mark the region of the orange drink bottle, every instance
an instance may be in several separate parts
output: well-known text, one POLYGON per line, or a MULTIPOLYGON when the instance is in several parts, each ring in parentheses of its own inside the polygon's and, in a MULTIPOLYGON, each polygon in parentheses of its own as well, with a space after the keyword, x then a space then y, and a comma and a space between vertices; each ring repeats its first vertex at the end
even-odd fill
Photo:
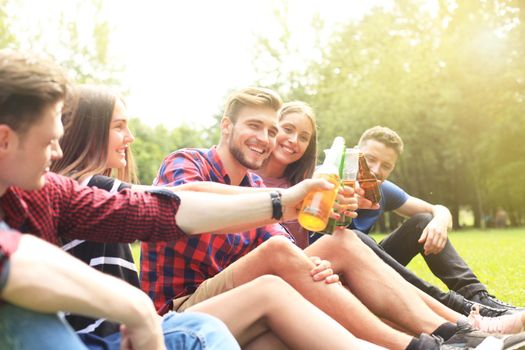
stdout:
POLYGON ((325 159, 323 163, 314 173, 313 178, 324 178, 335 185, 333 189, 329 190, 314 190, 309 193, 304 200, 298 218, 299 224, 304 228, 310 231, 319 232, 325 229, 340 186, 339 165, 344 149, 344 139, 341 137, 336 137, 331 148, 325 150, 325 159))

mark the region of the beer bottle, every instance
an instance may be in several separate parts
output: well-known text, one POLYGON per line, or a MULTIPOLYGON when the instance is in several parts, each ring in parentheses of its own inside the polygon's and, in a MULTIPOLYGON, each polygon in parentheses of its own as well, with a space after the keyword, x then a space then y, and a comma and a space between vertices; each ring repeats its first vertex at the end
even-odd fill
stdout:
POLYGON ((330 149, 324 150, 325 154, 325 159, 323 163, 319 168, 315 170, 313 178, 324 178, 335 185, 333 189, 329 190, 314 190, 309 193, 303 202, 298 218, 299 224, 304 228, 310 231, 317 232, 322 231, 326 228, 329 218, 340 184, 339 167, 345 147, 343 137, 336 137, 330 149))
MULTIPOLYGON (((355 183, 356 183, 359 166, 359 155, 360 153, 358 149, 354 147, 355 148, 346 148, 345 153, 341 175, 342 185, 355 189, 355 183)), ((346 217, 343 212, 340 218, 336 223, 337 226, 342 226, 346 227, 350 224, 352 220, 350 217, 346 217)))
POLYGON ((379 187, 379 183, 375 175, 370 171, 363 153, 359 153, 359 169, 357 179, 360 187, 364 190, 365 194, 364 193, 365 198, 369 200, 374 204, 379 203, 381 196, 379 187))
MULTIPOLYGON (((339 221, 333 218, 329 217, 326 227, 321 231, 318 233, 323 234, 333 234, 336 228, 337 225, 338 227, 337 221, 339 221)), ((343 143, 342 148, 343 152, 342 150, 341 156, 339 161, 338 172, 339 178, 342 179, 344 167, 345 157, 345 146, 343 143)), ((340 185, 342 184, 340 181, 340 185)))

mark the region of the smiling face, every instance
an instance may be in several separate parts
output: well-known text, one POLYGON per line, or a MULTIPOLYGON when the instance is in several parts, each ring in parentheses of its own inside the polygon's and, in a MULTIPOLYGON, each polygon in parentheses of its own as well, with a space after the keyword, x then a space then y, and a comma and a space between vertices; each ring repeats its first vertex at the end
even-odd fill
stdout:
POLYGON ((51 162, 62 157, 62 151, 59 145, 59 140, 63 133, 63 129, 61 121, 62 102, 57 102, 43 109, 41 118, 22 134, 17 133, 5 125, 2 125, 2 137, 6 137, 9 141, 8 145, 2 149, 2 171, 0 177, 0 192, 4 193, 9 186, 16 186, 26 190, 35 190, 44 186, 45 182, 44 176, 49 170, 51 162))
POLYGON ((134 137, 128 127, 128 118, 126 109, 124 103, 119 99, 117 99, 115 105, 112 117, 110 124, 108 145, 107 168, 116 169, 124 168, 127 164, 126 155, 130 144, 134 142, 134 137))
POLYGON ((382 181, 386 180, 395 167, 398 158, 398 154, 394 149, 387 146, 383 143, 372 139, 369 139, 362 143, 359 147, 364 156, 371 171, 375 174, 378 179, 382 181))
POLYGON ((309 117, 307 117, 304 113, 292 112, 283 116, 279 124, 279 131, 276 138, 276 146, 272 155, 273 159, 285 166, 286 166, 300 159, 304 154, 312 138, 314 127, 309 117))
POLYGON ((260 107, 244 106, 239 111, 234 124, 229 120, 225 120, 226 125, 226 129, 229 134, 227 141, 229 151, 234 160, 238 162, 241 166, 247 169, 254 170, 259 169, 274 149, 275 145, 275 139, 278 131, 277 122, 277 114, 274 109, 267 107, 260 107))

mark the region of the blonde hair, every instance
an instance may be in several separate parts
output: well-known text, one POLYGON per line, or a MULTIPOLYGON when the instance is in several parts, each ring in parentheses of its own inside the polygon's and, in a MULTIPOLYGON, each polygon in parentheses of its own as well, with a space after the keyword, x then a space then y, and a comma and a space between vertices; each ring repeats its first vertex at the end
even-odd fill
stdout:
POLYGON ((396 152, 398 156, 403 152, 404 144, 400 136, 396 132, 391 129, 387 127, 379 126, 375 126, 367 130, 361 135, 358 145, 361 146, 368 140, 373 140, 379 142, 392 149, 396 152))
POLYGON ((229 118, 234 124, 237 120, 238 114, 241 108, 246 106, 251 107, 253 106, 258 107, 267 107, 271 108, 275 111, 278 111, 282 105, 282 100, 277 93, 269 89, 257 87, 250 87, 231 93, 227 99, 225 107, 224 116, 229 118))

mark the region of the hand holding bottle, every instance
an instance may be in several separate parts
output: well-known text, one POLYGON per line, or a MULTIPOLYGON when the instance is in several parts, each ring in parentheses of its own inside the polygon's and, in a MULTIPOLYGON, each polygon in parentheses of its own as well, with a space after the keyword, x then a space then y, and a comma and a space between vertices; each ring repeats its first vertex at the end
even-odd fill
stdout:
POLYGON ((298 221, 301 226, 310 231, 318 232, 325 229, 329 220, 340 185, 339 168, 342 156, 345 149, 343 137, 336 137, 330 149, 325 150, 325 159, 323 163, 314 173, 314 178, 323 178, 335 185, 334 190, 313 191, 308 194, 304 201, 298 217, 298 221))
POLYGON ((306 179, 291 187, 286 189, 278 189, 282 194, 283 215, 282 220, 285 221, 295 219, 297 218, 299 211, 305 198, 310 192, 317 191, 334 191, 335 185, 324 179, 320 178, 316 179, 306 179))
POLYGON ((357 205, 359 209, 365 209, 376 210, 380 208, 380 207, 379 203, 373 203, 365 197, 365 190, 359 187, 355 188, 355 192, 357 196, 357 205))
MULTIPOLYGON (((346 219, 351 219, 357 217, 357 213, 355 212, 358 208, 358 197, 355 189, 351 186, 347 186, 343 184, 340 188, 338 195, 336 198, 336 202, 334 205, 334 218, 337 220, 345 219, 345 221, 349 221, 346 219)), ((339 226, 347 226, 348 223, 344 225, 336 225, 339 226)))

